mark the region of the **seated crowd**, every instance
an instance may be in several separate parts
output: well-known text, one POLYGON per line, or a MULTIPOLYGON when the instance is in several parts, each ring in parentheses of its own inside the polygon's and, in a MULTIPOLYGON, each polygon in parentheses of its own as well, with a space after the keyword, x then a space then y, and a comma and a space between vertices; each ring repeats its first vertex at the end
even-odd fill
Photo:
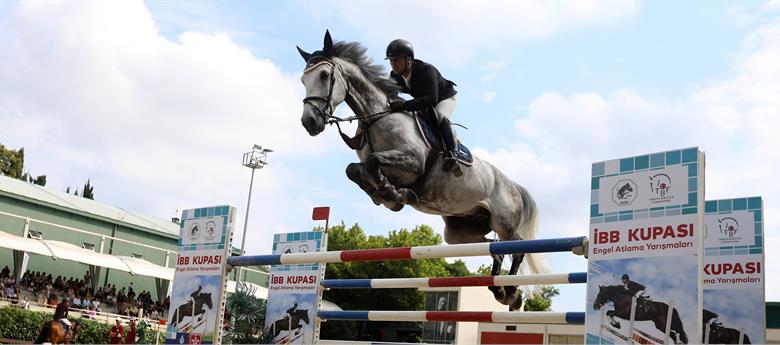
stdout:
POLYGON ((127 288, 121 287, 118 291, 115 284, 108 284, 95 290, 92 286, 92 278, 88 270, 82 279, 58 276, 53 279, 52 275, 41 272, 26 271, 17 285, 9 269, 6 265, 0 272, 0 283, 2 287, 0 297, 10 299, 19 299, 20 288, 31 291, 39 304, 54 307, 59 303, 62 298, 67 298, 72 309, 82 309, 82 316, 93 318, 107 306, 116 310, 112 313, 133 317, 138 317, 140 310, 143 309, 145 318, 158 319, 163 318, 170 304, 170 298, 166 297, 165 303, 161 303, 153 300, 150 292, 142 291, 139 295, 134 291, 132 281, 127 288))

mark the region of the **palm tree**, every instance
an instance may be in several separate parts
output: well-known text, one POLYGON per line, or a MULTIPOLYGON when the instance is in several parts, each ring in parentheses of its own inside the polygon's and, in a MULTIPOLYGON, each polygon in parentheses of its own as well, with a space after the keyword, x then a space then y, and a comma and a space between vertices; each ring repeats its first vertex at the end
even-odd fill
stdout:
POLYGON ((265 336, 266 332, 263 332, 263 328, 266 309, 266 301, 254 296, 256 288, 242 282, 238 282, 236 288, 236 292, 228 296, 226 302, 227 318, 229 318, 229 327, 226 331, 223 341, 226 343, 241 344, 251 344, 268 343, 265 336))

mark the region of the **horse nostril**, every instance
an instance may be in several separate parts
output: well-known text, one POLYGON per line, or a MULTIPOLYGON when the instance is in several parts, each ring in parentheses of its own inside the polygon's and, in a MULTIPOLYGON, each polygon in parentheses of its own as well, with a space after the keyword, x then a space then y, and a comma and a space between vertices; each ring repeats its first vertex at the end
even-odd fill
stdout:
POLYGON ((314 125, 313 120, 313 118, 309 117, 303 117, 301 121, 304 127, 309 128, 310 128, 314 125))

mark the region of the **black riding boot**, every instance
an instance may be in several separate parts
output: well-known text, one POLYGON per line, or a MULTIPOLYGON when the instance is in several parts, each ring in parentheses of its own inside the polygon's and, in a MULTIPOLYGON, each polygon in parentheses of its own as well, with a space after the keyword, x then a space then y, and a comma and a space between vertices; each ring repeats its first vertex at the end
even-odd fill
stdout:
POLYGON ((454 131, 450 121, 445 118, 440 123, 440 127, 439 127, 443 141, 444 146, 443 150, 444 155, 443 170, 446 171, 452 171, 455 176, 458 177, 463 175, 457 160, 457 144, 454 131))

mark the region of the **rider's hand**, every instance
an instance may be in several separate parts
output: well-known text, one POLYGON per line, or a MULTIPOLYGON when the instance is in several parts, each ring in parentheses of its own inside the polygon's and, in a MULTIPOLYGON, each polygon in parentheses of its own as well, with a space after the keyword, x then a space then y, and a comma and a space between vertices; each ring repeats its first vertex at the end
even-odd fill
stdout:
POLYGON ((391 101, 389 105, 391 110, 396 112, 404 110, 404 101, 391 101))

